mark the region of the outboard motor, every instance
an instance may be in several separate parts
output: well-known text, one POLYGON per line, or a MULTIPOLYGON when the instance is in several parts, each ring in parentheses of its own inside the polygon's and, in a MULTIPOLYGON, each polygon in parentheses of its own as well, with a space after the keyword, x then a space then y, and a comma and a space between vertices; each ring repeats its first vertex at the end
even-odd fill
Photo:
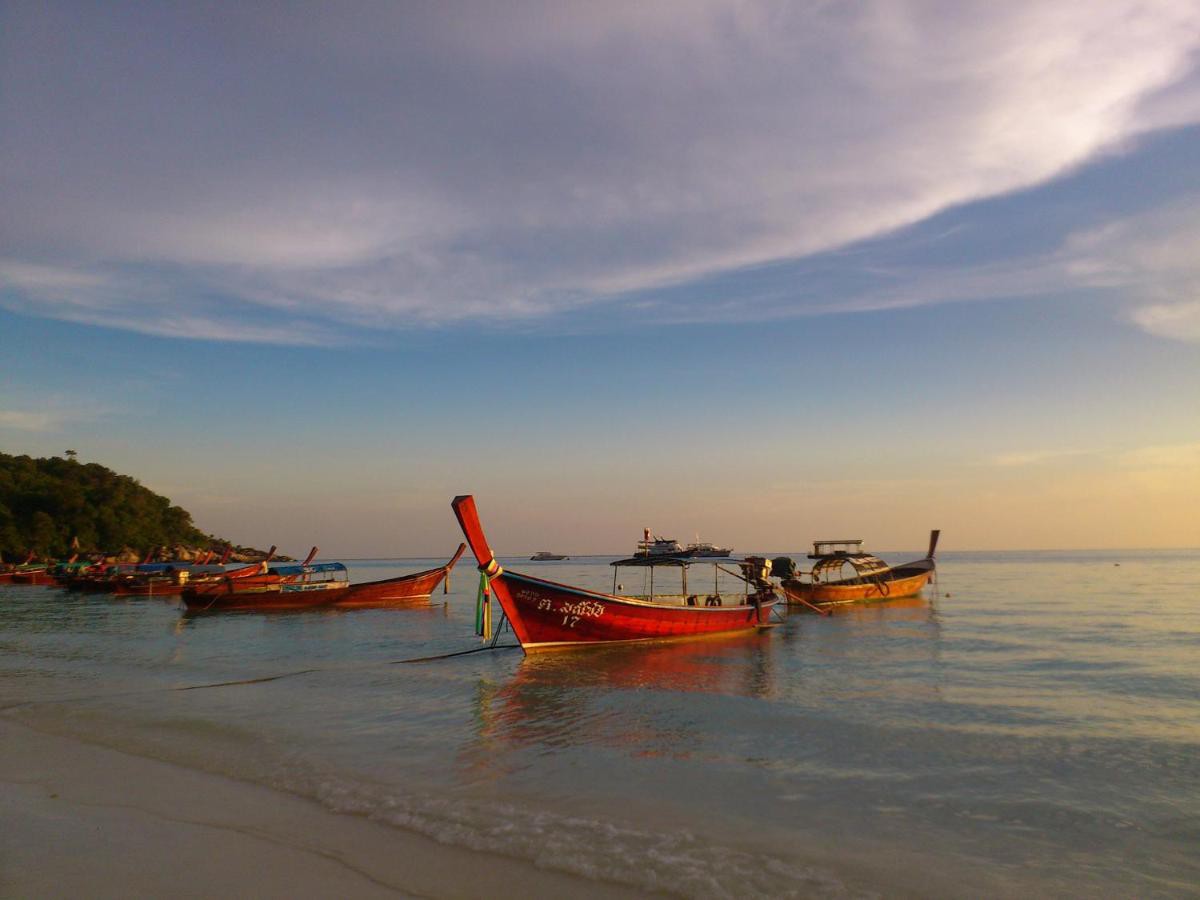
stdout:
POLYGON ((790 557, 784 556, 775 558, 771 563, 773 574, 780 579, 789 579, 795 577, 796 573, 796 567, 794 562, 790 557))
POLYGON ((772 562, 764 557, 752 556, 746 558, 740 565, 744 577, 751 583, 757 586, 769 586, 769 581, 772 571, 772 562))

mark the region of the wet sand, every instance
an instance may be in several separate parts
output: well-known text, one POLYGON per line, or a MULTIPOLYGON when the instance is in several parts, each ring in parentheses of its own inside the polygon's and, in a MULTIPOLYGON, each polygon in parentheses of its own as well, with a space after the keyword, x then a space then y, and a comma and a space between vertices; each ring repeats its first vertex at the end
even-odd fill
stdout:
POLYGON ((518 860, 452 847, 365 818, 332 813, 309 801, 265 788, 32 730, 0 720, 0 898, 86 896, 94 898, 171 897, 339 898, 522 896, 584 896, 606 898, 645 896, 626 889, 545 871, 518 860))

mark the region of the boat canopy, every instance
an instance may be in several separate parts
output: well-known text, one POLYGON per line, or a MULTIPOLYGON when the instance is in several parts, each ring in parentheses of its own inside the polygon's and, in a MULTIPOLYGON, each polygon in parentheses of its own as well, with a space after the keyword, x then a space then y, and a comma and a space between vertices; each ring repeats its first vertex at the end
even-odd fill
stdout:
POLYGON ((140 574, 152 574, 163 573, 167 571, 171 568, 171 564, 165 563, 149 563, 147 564, 139 564, 134 567, 134 571, 140 574))
POLYGON ((696 565, 716 565, 722 563, 739 564, 743 561, 741 557, 717 556, 656 555, 655 555, 640 555, 614 561, 609 564, 615 567, 661 567, 684 568, 696 565))
POLYGON ((642 555, 613 561, 610 565, 617 567, 629 566, 634 567, 663 567, 684 568, 697 563, 712 562, 713 558, 706 559, 700 558, 692 558, 670 555, 642 555))
POLYGON ((844 556, 862 554, 862 539, 848 539, 846 540, 836 540, 814 541, 814 551, 807 556, 812 559, 818 559, 829 556, 844 556))
POLYGON ((819 557, 813 555, 809 557, 817 560, 812 567, 812 574, 814 578, 824 573, 841 570, 844 565, 849 564, 859 577, 871 577, 885 573, 891 568, 885 562, 870 554, 861 552, 853 553, 840 552, 819 557))
POLYGON ((304 565, 273 566, 268 570, 270 574, 285 576, 319 573, 326 573, 347 572, 346 567, 341 562, 332 562, 304 565))
POLYGON ((202 565, 194 564, 172 564, 169 568, 169 572, 176 572, 185 571, 192 575, 215 574, 223 574, 226 570, 225 566, 218 564, 206 564, 202 565))

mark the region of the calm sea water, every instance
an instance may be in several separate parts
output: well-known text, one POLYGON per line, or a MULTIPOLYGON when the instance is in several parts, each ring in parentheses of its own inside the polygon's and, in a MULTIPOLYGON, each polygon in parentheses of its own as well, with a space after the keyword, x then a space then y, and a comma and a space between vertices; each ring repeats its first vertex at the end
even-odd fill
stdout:
MULTIPOLYGON (((33 587, 0 586, 0 706, 7 717, 36 727, 271 786, 450 843, 536 860, 540 866, 688 897, 795 896, 1200 896, 1200 551, 944 554, 938 585, 923 598, 845 610, 829 618, 793 613, 766 633, 668 645, 612 648, 526 658, 512 649, 423 663, 394 662, 473 647, 474 568, 464 563, 430 609, 184 616, 172 600, 126 600, 33 587), (183 691, 176 688, 302 672, 278 680, 183 691)), ((611 589, 607 557, 557 563, 502 562, 555 580, 611 589)), ((390 577, 440 560, 352 562, 354 581, 390 577)), ((893 563, 922 555, 886 554, 893 563)))

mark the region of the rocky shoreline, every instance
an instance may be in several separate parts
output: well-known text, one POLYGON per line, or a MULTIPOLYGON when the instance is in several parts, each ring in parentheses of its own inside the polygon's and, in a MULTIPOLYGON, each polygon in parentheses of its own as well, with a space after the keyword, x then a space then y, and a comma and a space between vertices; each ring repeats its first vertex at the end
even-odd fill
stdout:
MULTIPOLYGON (((218 562, 226 550, 225 545, 215 545, 200 547, 192 547, 181 545, 165 546, 156 549, 152 559, 158 562, 172 562, 195 563, 205 558, 209 553, 213 554, 212 562, 218 562)), ((269 552, 253 548, 237 546, 233 548, 228 559, 229 563, 247 563, 260 562, 266 559, 269 552)), ((105 561, 115 563, 140 563, 144 557, 139 551, 126 546, 118 554, 105 554, 105 561)), ((271 557, 273 561, 295 561, 292 557, 282 554, 276 553, 271 557)))

